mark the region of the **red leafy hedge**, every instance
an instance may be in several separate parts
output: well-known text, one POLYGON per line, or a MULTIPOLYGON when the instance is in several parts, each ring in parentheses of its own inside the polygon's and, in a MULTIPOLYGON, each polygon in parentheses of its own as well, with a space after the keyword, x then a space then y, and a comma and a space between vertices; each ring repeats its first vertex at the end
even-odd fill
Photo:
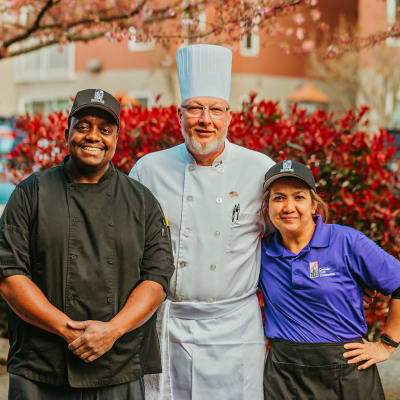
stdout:
MULTIPOLYGON (((400 257, 400 161, 395 159, 396 148, 387 131, 381 130, 372 135, 367 132, 368 124, 366 107, 339 115, 318 111, 311 115, 295 106, 286 116, 277 103, 269 101, 255 102, 253 94, 240 112, 234 112, 229 132, 230 141, 267 154, 277 161, 290 157, 309 164, 319 185, 319 191, 329 204, 332 222, 348 225, 360 230, 396 257, 400 257)), ((135 161, 146 153, 170 147, 182 142, 176 106, 145 109, 138 106, 121 108, 121 126, 118 145, 114 163, 121 171, 129 172, 135 161)), ((8 168, 15 182, 36 170, 50 167, 59 163, 66 153, 64 142, 64 130, 67 124, 67 115, 56 111, 44 118, 39 113, 32 118, 28 115, 19 117, 17 125, 28 136, 10 154, 8 168)), ((373 331, 381 329, 387 305, 385 298, 380 297, 378 302, 367 315, 368 322, 373 331)))

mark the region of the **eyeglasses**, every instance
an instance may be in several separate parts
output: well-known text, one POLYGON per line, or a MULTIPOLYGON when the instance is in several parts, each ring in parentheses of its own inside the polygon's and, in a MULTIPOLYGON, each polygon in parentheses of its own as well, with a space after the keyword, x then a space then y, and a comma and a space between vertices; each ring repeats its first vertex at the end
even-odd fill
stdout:
POLYGON ((198 105, 182 105, 181 107, 185 110, 186 114, 190 117, 195 117, 197 118, 201 116, 205 110, 208 110, 209 116, 213 119, 221 119, 225 116, 227 111, 230 109, 229 107, 215 106, 210 107, 198 105))

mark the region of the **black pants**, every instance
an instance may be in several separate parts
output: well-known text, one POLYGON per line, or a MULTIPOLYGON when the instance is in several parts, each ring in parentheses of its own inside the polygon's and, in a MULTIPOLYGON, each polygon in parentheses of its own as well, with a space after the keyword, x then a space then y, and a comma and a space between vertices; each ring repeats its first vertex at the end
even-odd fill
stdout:
POLYGON ((347 364, 347 360, 341 355, 347 350, 343 348, 343 343, 295 343, 277 339, 272 339, 264 374, 264 400, 384 400, 385 397, 376 365, 360 372, 357 368, 358 364, 347 364))
POLYGON ((107 387, 99 388, 86 388, 82 389, 54 386, 32 381, 20 376, 10 374, 9 390, 8 399, 11 400, 145 400, 143 378, 135 381, 107 387))

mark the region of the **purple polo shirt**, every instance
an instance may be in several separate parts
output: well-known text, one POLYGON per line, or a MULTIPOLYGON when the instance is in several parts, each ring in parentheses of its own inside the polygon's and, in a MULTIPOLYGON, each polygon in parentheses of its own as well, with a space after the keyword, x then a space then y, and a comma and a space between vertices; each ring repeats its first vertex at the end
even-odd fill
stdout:
POLYGON ((349 227, 333 224, 324 224, 321 217, 316 216, 316 228, 309 244, 297 255, 286 249, 280 242, 279 231, 264 238, 262 245, 260 284, 264 298, 266 322, 265 332, 268 338, 279 338, 295 342, 339 342, 348 341, 365 335, 367 331, 364 312, 362 286, 375 289, 386 295, 390 294, 400 286, 400 262, 382 249, 360 232, 349 227))

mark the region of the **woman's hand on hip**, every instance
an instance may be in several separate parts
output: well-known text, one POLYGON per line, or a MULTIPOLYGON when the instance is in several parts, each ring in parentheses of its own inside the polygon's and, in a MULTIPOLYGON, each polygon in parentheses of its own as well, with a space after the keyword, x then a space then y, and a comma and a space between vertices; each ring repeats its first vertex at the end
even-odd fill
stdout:
POLYGON ((381 342, 370 342, 362 338, 363 343, 356 342, 352 343, 347 343, 344 345, 344 349, 351 350, 344 353, 342 357, 349 359, 348 362, 349 364, 360 363, 365 362, 357 367, 360 371, 368 368, 374 364, 387 360, 396 349, 381 342))

